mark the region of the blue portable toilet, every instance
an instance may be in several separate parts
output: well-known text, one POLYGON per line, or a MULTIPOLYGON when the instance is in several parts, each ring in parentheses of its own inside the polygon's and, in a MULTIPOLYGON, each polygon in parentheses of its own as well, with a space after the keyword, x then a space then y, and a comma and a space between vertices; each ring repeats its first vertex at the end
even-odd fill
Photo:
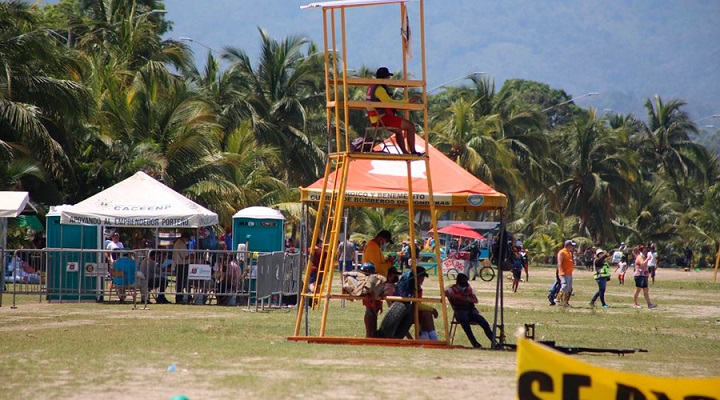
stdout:
POLYGON ((239 243, 248 242, 248 246, 247 251, 258 252, 284 251, 284 226, 285 218, 279 210, 266 207, 252 206, 239 211, 233 216, 233 250, 236 249, 239 243))
MULTIPOLYGON (((98 294, 99 280, 97 276, 88 276, 83 269, 86 263, 97 263, 102 253, 62 252, 51 252, 48 257, 47 276, 48 300, 95 300, 98 294), (69 267, 70 263, 77 263, 75 268, 69 267)), ((60 223, 62 206, 54 206, 46 216, 47 248, 90 250, 96 250, 103 245, 97 245, 100 239, 98 226, 92 226, 65 224, 60 223)))

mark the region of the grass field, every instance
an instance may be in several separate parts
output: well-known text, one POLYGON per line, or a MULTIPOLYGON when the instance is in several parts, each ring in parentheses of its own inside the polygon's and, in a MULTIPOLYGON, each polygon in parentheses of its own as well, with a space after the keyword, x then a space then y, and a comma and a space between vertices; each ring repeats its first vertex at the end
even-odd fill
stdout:
MULTIPOLYGON (((129 305, 84 303, 47 304, 38 302, 38 297, 19 297, 17 309, 10 308, 11 300, 6 292, 0 312, 0 398, 15 399, 168 399, 180 393, 193 400, 239 398, 264 399, 336 398, 351 399, 434 399, 455 396, 494 399, 515 398, 515 352, 461 349, 449 350, 375 346, 325 345, 286 341, 293 334, 296 308, 285 308, 256 313, 237 307, 178 305, 151 305, 148 310, 131 310, 129 305)), ((505 324, 511 344, 514 330, 526 323, 536 323, 536 339, 556 341, 557 345, 649 350, 624 356, 609 354, 583 354, 572 356, 600 366, 660 376, 720 376, 720 283, 712 284, 712 271, 694 272, 661 269, 650 293, 658 309, 632 309, 633 284, 631 276, 624 287, 612 280, 606 296, 611 309, 592 309, 587 305, 597 286, 588 271, 576 271, 574 308, 566 310, 548 306, 546 292, 555 275, 551 268, 532 268, 529 282, 521 283, 518 293, 505 293, 505 324)), ((332 301, 327 336, 363 336, 363 309, 360 303, 332 301)), ((495 281, 472 283, 481 300, 480 312, 492 323, 495 281)), ((437 278, 432 276, 425 282, 426 296, 438 296, 437 278)), ((310 312, 311 334, 317 334, 319 312, 310 312)), ((468 346, 464 333, 459 329, 456 344, 468 346)), ((489 344, 478 327, 474 332, 484 345, 489 344)))

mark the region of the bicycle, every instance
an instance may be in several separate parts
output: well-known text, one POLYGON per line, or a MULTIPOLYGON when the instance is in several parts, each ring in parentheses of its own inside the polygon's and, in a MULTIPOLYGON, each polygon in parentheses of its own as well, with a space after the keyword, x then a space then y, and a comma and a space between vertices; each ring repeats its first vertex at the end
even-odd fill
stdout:
MULTIPOLYGON (((478 275, 483 282, 488 282, 492 281, 495 277, 495 270, 489 265, 483 265, 480 269, 479 267, 478 275)), ((453 265, 449 267, 443 269, 446 277, 450 280, 455 280, 459 272, 463 271, 464 273, 465 269, 464 267, 459 269, 453 265)))

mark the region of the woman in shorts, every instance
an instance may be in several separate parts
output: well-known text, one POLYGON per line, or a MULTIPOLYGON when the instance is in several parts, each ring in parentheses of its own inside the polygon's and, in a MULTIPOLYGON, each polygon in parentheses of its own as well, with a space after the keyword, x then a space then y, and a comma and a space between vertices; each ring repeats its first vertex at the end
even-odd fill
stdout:
POLYGON ((636 254, 634 266, 634 277, 636 288, 636 290, 633 298, 634 300, 633 308, 643 308, 638 303, 638 298, 640 291, 642 291, 648 307, 650 309, 657 307, 657 305, 652 303, 649 296, 648 279, 649 273, 647 263, 648 259, 644 245, 640 243, 633 253, 636 254))

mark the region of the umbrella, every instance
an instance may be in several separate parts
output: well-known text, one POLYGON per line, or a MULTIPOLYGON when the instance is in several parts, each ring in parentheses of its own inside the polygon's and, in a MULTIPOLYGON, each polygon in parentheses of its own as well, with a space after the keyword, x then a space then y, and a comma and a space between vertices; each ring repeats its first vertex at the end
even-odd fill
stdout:
POLYGON ((447 226, 439 229, 438 232, 439 233, 447 234, 453 236, 457 236, 471 238, 481 240, 486 238, 482 235, 476 231, 470 226, 465 224, 460 223, 447 226))

